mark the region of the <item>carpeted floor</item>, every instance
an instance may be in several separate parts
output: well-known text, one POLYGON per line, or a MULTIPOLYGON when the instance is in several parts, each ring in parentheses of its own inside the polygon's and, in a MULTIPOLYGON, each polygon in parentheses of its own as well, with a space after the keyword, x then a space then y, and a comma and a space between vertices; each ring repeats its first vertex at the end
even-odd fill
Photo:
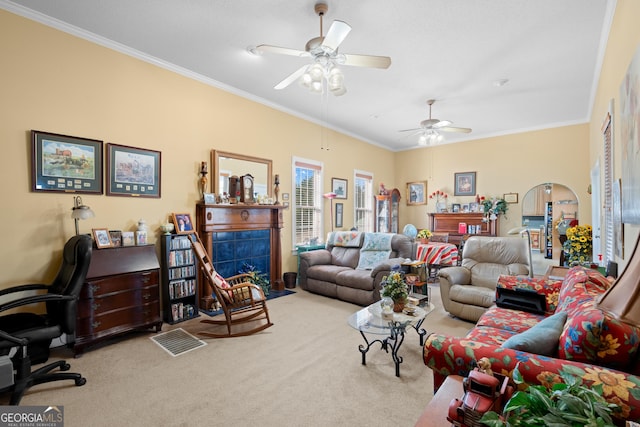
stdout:
MULTIPOLYGON (((411 329, 398 353, 403 357, 400 378, 395 377, 394 365, 389 354, 374 346, 367 355, 367 365, 363 367, 358 347, 363 341, 358 331, 348 326, 346 319, 358 306, 309 293, 298 288, 294 294, 268 301, 274 326, 251 336, 225 339, 203 339, 207 344, 175 358, 151 340, 152 332, 131 334, 126 338, 89 350, 80 358, 74 359, 66 348, 53 349, 50 360, 67 357, 72 371, 81 372, 87 379, 87 384, 79 388, 68 382, 43 384, 30 389, 23 399, 22 405, 64 405, 65 427, 110 426, 132 425, 146 426, 413 426, 432 395, 431 371, 423 365, 417 334, 411 329)), ((463 336, 473 325, 449 316, 442 310, 436 283, 432 293, 437 309, 427 317, 424 326, 427 330, 463 336)), ((198 332, 209 327, 197 318, 174 326, 164 325, 163 332, 179 328, 199 338, 198 332)), ((0 404, 6 404, 7 396, 2 394, 0 404)))

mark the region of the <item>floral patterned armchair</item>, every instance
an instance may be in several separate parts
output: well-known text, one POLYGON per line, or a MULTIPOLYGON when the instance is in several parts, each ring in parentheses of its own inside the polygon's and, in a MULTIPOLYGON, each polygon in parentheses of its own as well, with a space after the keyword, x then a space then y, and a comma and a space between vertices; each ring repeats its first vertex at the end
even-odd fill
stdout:
POLYGON ((640 340, 640 330, 612 319, 596 307, 597 298, 611 285, 598 271, 579 267, 572 267, 563 281, 556 281, 533 278, 501 276, 498 286, 513 289, 519 288, 544 294, 547 302, 546 313, 536 314, 493 306, 481 317, 476 326, 466 337, 462 338, 433 334, 428 337, 423 350, 424 363, 433 370, 435 390, 441 385, 447 375, 455 374, 466 376, 476 361, 483 357, 490 358, 492 371, 509 376, 517 366, 527 384, 542 384, 548 386, 561 381, 560 372, 566 372, 581 377, 586 384, 602 384, 604 398, 620 406, 621 410, 615 414, 618 420, 640 420, 640 363, 638 359, 638 347, 640 340), (540 355, 533 352, 506 348, 501 345, 509 338, 528 330, 549 315, 562 311, 568 315, 558 340, 557 348, 552 355, 540 355))

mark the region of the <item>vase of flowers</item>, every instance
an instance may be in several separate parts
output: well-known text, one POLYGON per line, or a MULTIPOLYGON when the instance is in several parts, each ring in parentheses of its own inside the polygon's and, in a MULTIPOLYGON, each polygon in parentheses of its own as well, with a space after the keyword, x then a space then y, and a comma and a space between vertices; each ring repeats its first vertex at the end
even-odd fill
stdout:
POLYGON ((592 227, 589 225, 575 225, 577 226, 567 228, 566 231, 567 240, 563 244, 563 249, 565 253, 565 258, 569 266, 580 265, 590 265, 592 260, 592 251, 593 247, 592 236, 592 227))
POLYGON ((420 240, 420 242, 424 244, 428 243, 433 234, 432 233, 429 229, 421 229, 418 233, 416 237, 416 238, 420 240))
POLYGON ((435 191, 429 195, 429 199, 434 199, 436 202, 436 212, 445 212, 447 208, 447 203, 448 195, 445 191, 437 190, 435 191))
POLYGON ((388 276, 384 276, 381 283, 382 287, 382 296, 391 298, 394 303, 393 312, 402 312, 406 303, 408 295, 408 286, 405 280, 404 274, 400 270, 400 265, 394 267, 392 271, 388 276))

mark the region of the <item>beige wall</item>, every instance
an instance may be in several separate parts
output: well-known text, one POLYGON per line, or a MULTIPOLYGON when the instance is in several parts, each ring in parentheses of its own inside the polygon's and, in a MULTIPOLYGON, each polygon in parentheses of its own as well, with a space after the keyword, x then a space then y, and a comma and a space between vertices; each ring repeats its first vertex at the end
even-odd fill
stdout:
MULTIPOLYGON (((603 140, 601 127, 609 108, 610 100, 614 101, 613 115, 614 119, 614 179, 622 178, 622 161, 623 143, 620 131, 620 119, 616 112, 620 112, 620 86, 630 63, 632 59, 640 47, 640 28, 636 19, 640 14, 640 2, 633 0, 617 0, 617 5, 611 32, 609 38, 593 108, 589 129, 590 147, 590 167, 594 166, 599 159, 602 170, 603 160, 603 140)), ((626 264, 637 239, 640 228, 636 225, 624 225, 625 259, 616 258, 620 272, 626 264)), ((623 195, 621 197, 639 197, 640 195, 623 195)))
MULTIPOLYGON (((273 159, 273 172, 281 176, 281 193, 291 192, 291 160, 293 156, 322 161, 325 167, 325 191, 329 190, 332 176, 349 180, 349 199, 345 200, 345 228, 351 227, 353 200, 353 169, 374 172, 376 185, 381 182, 404 191, 407 182, 428 180, 428 193, 439 187, 452 192, 453 172, 477 171, 478 193, 490 196, 517 191, 521 199, 529 188, 546 181, 562 183, 574 190, 580 199, 580 218, 589 218, 590 210, 585 192, 597 145, 594 131, 603 117, 595 108, 592 124, 539 131, 397 153, 393 153, 326 129, 248 100, 0 10, 0 55, 3 59, 0 83, 0 142, 4 151, 0 159, 1 197, 4 202, 0 220, 4 226, 0 258, 3 267, 0 288, 53 276, 63 243, 74 233, 70 217, 73 195, 30 192, 30 129, 96 139, 119 144, 162 151, 162 199, 145 199, 84 195, 82 200, 96 212, 96 218, 81 222, 81 233, 99 227, 132 231, 138 219, 143 217, 154 232, 171 212, 193 212, 198 193, 198 170, 201 161, 208 161, 211 148, 273 159), (322 144, 329 144, 331 151, 320 149, 322 144), (544 154, 553 147, 554 156, 544 154)), ((618 0, 619 8, 628 12, 616 14, 616 24, 609 43, 625 45, 623 58, 608 58, 603 73, 612 83, 601 83, 600 91, 606 99, 617 96, 617 89, 639 37, 631 16, 638 16, 638 6, 630 0, 618 0)), ((286 210, 283 234, 283 271, 295 270, 296 260, 291 254, 291 212, 286 210)), ((403 202, 400 213, 401 225, 411 222, 419 226, 432 206, 407 207, 403 202)), ((519 222, 520 207, 512 204, 502 231, 519 222)))
MULTIPOLYGON (((474 201, 474 197, 454 197, 454 172, 476 172, 476 192, 488 198, 503 197, 504 193, 518 193, 518 204, 510 204, 506 216, 499 219, 499 234, 506 235, 508 230, 521 225, 522 209, 522 198, 532 188, 544 182, 560 183, 572 189, 579 198, 579 219, 588 222, 591 216, 591 206, 586 192, 589 181, 589 168, 579 166, 588 164, 588 127, 586 124, 476 140, 469 142, 417 149, 396 154, 396 183, 427 180, 427 194, 439 189, 449 194, 449 203, 468 203, 474 201), (567 159, 571 159, 572 166, 567 166, 567 159)), ((412 223, 420 229, 428 226, 428 212, 435 212, 435 203, 432 199, 426 206, 403 206, 401 222, 412 223)))

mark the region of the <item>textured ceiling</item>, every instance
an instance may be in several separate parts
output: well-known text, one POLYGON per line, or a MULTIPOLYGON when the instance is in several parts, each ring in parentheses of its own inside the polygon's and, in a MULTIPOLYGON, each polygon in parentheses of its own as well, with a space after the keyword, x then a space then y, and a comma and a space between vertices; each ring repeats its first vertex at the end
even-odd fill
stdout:
POLYGON ((588 121, 615 0, 350 0, 327 1, 329 9, 324 19, 325 33, 335 18, 348 23, 353 29, 339 48, 344 53, 391 56, 392 64, 387 70, 342 66, 348 91, 344 96, 323 98, 296 84, 276 92, 272 87, 310 59, 270 54, 252 56, 245 49, 262 43, 303 50, 307 41, 320 35, 320 21, 314 10, 315 1, 287 0, 14 0, 0 0, 0 7, 182 73, 211 84, 391 150, 403 150, 417 147, 418 138, 397 131, 417 127, 428 115, 427 99, 436 99, 432 117, 452 121, 454 126, 473 128, 470 134, 445 133, 446 143, 450 143, 588 121), (498 79, 509 79, 503 87, 495 84, 498 79))

